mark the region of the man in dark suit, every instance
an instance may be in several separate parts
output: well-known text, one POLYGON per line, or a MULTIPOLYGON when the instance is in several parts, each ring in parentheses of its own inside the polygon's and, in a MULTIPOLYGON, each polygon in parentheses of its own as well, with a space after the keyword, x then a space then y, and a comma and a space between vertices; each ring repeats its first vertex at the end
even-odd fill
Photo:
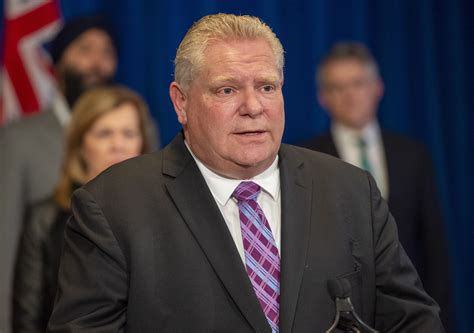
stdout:
POLYGON ((451 326, 452 309, 449 282, 448 256, 446 242, 430 156, 422 144, 403 136, 380 129, 377 120, 377 109, 384 89, 375 60, 366 47, 358 43, 337 43, 320 62, 317 71, 318 99, 330 116, 332 122, 330 131, 303 143, 302 146, 338 157, 350 163, 367 170, 373 175, 397 222, 400 240, 419 273, 425 289, 441 305, 441 316, 446 327, 451 326))
POLYGON ((49 323, 49 332, 240 332, 324 332, 335 318, 335 302, 327 287, 328 281, 335 279, 349 285, 354 307, 363 320, 384 332, 443 332, 437 305, 423 290, 416 272, 398 241, 395 223, 370 174, 329 156, 281 143, 284 126, 283 79, 283 48, 271 29, 255 17, 218 14, 204 17, 193 25, 179 46, 175 61, 175 80, 170 86, 170 95, 183 131, 161 152, 144 156, 116 165, 76 192, 73 199, 73 215, 66 228, 64 249, 59 275, 59 287, 54 311, 49 323))

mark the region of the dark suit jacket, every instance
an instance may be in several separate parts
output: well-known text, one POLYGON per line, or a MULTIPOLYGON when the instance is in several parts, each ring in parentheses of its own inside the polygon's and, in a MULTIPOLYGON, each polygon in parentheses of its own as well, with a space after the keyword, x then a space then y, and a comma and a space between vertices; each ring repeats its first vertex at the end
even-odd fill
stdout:
MULTIPOLYGON (((426 290, 441 306, 441 316, 446 327, 453 327, 451 293, 449 274, 448 253, 440 206, 430 157, 423 145, 406 137, 382 130, 382 138, 386 156, 389 184, 389 195, 388 202, 390 210, 397 223, 400 241, 417 269, 426 290)), ((338 153, 331 134, 326 133, 302 144, 302 146, 338 157, 338 153)))
MULTIPOLYGON (((239 332, 270 333, 270 328, 258 302, 240 257, 222 216, 198 168, 179 136, 161 152, 143 156, 118 164, 75 193, 73 197, 73 216, 66 225, 65 246, 60 268, 57 300, 49 325, 50 332, 239 332)), ((345 278, 351 283, 352 300, 357 311, 363 319, 383 332, 442 332, 437 305, 422 289, 417 275, 398 241, 395 224, 370 175, 333 157, 282 144, 279 154, 281 180, 282 206, 280 332, 322 332, 329 327, 335 315, 335 304, 327 289, 328 279, 345 278)))

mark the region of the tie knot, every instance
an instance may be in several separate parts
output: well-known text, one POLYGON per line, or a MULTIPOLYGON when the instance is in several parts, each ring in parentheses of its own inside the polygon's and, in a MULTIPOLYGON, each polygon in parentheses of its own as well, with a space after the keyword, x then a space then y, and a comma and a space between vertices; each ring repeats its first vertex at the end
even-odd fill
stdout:
POLYGON ((255 183, 251 181, 245 181, 240 183, 234 191, 232 195, 235 198, 240 202, 240 201, 244 201, 255 200, 258 195, 260 191, 260 186, 255 183))
POLYGON ((367 147, 367 141, 361 136, 357 138, 357 143, 359 148, 362 149, 366 149, 367 147))

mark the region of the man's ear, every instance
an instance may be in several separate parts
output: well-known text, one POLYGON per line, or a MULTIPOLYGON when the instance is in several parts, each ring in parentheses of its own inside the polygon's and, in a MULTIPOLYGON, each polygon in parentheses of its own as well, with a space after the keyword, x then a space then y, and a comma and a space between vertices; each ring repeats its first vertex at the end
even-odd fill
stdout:
POLYGON ((378 79, 376 83, 376 91, 377 101, 380 101, 383 97, 385 89, 384 82, 380 79, 378 79))
POLYGON ((325 92, 321 90, 324 88, 318 88, 317 93, 317 100, 320 106, 325 110, 327 110, 326 94, 328 94, 325 92))
POLYGON ((169 90, 170 97, 174 107, 175 112, 177 116, 179 123, 184 126, 187 122, 187 117, 186 113, 187 107, 187 98, 181 86, 176 82, 171 82, 169 90))

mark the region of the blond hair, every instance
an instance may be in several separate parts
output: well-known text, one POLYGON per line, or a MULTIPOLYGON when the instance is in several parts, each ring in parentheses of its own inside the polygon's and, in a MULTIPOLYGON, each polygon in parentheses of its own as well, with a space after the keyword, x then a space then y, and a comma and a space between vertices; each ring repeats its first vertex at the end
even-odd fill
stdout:
POLYGON ((284 56, 284 51, 281 43, 271 28, 256 17, 247 15, 236 15, 220 13, 203 17, 192 25, 179 45, 174 62, 175 66, 174 78, 176 82, 186 89, 202 68, 204 61, 204 53, 206 49, 212 42, 219 41, 250 39, 250 40, 261 39, 267 42, 274 54, 281 78, 283 78, 284 56))
POLYGON ((317 67, 316 75, 316 79, 319 86, 324 87, 325 83, 325 70, 329 64, 338 61, 354 60, 364 65, 368 66, 376 78, 380 77, 378 65, 375 59, 368 48, 364 44, 357 42, 337 42, 322 59, 317 67))
POLYGON ((70 199, 73 191, 76 187, 85 183, 87 179, 86 178, 87 167, 81 153, 81 149, 84 137, 94 124, 100 117, 124 104, 132 104, 136 108, 139 121, 140 132, 142 140, 142 146, 141 153, 149 152, 150 148, 150 143, 149 124, 150 120, 148 108, 145 102, 139 95, 127 88, 120 86, 106 86, 92 89, 83 94, 74 105, 71 121, 66 134, 65 154, 61 173, 58 184, 55 189, 53 197, 55 202, 61 207, 67 211, 70 207, 70 199))

